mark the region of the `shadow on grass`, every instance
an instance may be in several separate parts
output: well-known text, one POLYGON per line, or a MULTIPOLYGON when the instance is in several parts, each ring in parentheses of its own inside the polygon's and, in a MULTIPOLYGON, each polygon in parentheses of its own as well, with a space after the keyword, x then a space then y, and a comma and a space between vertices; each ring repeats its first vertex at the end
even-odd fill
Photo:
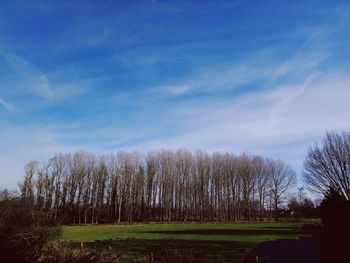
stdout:
POLYGON ((274 229, 224 229, 226 230, 220 229, 198 229, 194 230, 164 231, 155 231, 143 232, 146 233, 162 234, 183 235, 213 235, 217 236, 218 235, 238 235, 245 236, 270 235, 294 235, 299 233, 300 232, 295 229, 288 229, 284 230, 278 229, 272 230, 274 229))
POLYGON ((313 234, 320 230, 320 224, 305 224, 301 227, 289 226, 277 227, 269 226, 261 228, 253 229, 252 228, 248 229, 201 229, 179 230, 175 230, 167 231, 169 230, 155 231, 147 231, 142 233, 160 234, 181 235, 215 235, 213 236, 222 235, 227 235, 225 236, 233 235, 246 236, 269 235, 302 235, 313 234))
POLYGON ((313 238, 303 238, 298 240, 291 240, 285 239, 283 240, 269 241, 261 243, 252 249, 245 259, 243 263, 254 263, 258 262, 265 263, 281 263, 279 262, 288 263, 318 263, 329 262, 327 261, 323 261, 322 252, 322 246, 318 240, 313 238))
POLYGON ((191 240, 169 239, 150 240, 146 239, 128 239, 126 240, 110 240, 85 243, 85 246, 93 249, 97 249, 105 247, 111 247, 128 253, 132 260, 143 262, 145 262, 141 260, 150 259, 148 262, 175 262, 179 263, 184 262, 242 262, 247 253, 254 247, 255 243, 222 241, 207 241, 191 240))
POLYGON ((308 224, 305 224, 298 230, 302 233, 307 235, 296 240, 285 239, 265 242, 259 244, 252 249, 244 260, 245 263, 254 263, 258 262, 263 263, 277 263, 281 262, 286 263, 309 263, 344 262, 348 262, 348 260, 344 260, 347 256, 347 249, 342 245, 347 244, 338 239, 332 239, 326 236, 322 232, 322 226, 318 223, 312 223, 308 224))

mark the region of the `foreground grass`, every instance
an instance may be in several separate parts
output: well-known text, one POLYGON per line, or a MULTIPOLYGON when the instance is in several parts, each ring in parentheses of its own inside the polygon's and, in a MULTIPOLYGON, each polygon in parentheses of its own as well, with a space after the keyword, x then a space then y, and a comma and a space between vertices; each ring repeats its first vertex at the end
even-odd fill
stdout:
POLYGON ((233 224, 146 224, 124 225, 106 225, 68 226, 64 226, 62 235, 57 239, 62 242, 93 242, 92 244, 103 246, 111 246, 119 248, 133 254, 135 259, 142 261, 151 255, 163 254, 170 250, 184 251, 193 258, 199 258, 201 262, 213 262, 217 261, 224 262, 240 262, 252 247, 262 242, 283 239, 297 239, 301 236, 308 236, 311 232, 306 232, 303 227, 304 223, 237 223, 233 224))

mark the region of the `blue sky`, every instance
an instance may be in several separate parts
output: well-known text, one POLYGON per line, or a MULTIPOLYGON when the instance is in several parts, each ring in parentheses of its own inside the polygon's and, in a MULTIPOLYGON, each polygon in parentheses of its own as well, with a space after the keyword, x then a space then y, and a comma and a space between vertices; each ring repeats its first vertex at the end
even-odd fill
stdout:
POLYGON ((301 173, 303 160, 309 146, 321 140, 327 130, 350 131, 350 4, 344 1, 185 1, 37 1, 0 1, 0 186, 14 188, 23 176, 23 166, 30 160, 44 161, 60 152, 89 151, 96 154, 106 154, 121 150, 146 152, 150 150, 186 148, 192 150, 246 152, 284 160, 301 173))

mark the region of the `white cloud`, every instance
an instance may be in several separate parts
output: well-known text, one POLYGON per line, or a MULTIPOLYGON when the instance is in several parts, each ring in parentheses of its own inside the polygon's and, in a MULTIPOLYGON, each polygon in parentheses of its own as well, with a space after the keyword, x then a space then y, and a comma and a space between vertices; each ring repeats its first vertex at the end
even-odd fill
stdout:
MULTIPOLYGON (((58 127, 52 127, 43 125, 39 125, 35 127, 16 125, 11 125, 3 123, 0 123, 1 128, 0 131, 1 142, 0 153, 0 173, 1 183, 0 187, 8 187, 12 189, 16 189, 17 183, 22 180, 24 168, 25 164, 32 160, 42 161, 46 161, 57 153, 66 153, 80 151, 90 151, 97 154, 102 152, 97 148, 89 144, 78 144, 72 145, 61 142, 64 134, 57 132, 58 127)), ((80 135, 82 135, 80 130, 80 135)))
POLYGON ((321 139, 327 130, 350 130, 350 122, 346 121, 350 118, 350 113, 348 99, 350 95, 350 78, 345 75, 330 74, 326 75, 311 76, 302 83, 293 85, 281 86, 271 90, 254 92, 234 98, 226 98, 214 99, 210 102, 197 101, 178 105, 173 109, 174 119, 182 119, 183 133, 170 138, 156 139, 133 145, 130 149, 158 149, 167 148, 174 149, 182 147, 193 149, 202 149, 212 151, 218 150, 239 152, 246 151, 282 159, 295 165, 300 168, 308 146, 313 144, 316 139, 321 139))
POLYGON ((264 49, 257 52, 251 56, 233 62, 229 65, 220 69, 213 68, 207 69, 198 75, 189 77, 185 80, 176 85, 168 85, 160 86, 150 90, 151 94, 153 92, 171 96, 184 95, 192 93, 198 93, 202 92, 211 93, 236 89, 247 85, 259 83, 260 88, 270 88, 275 87, 282 78, 289 78, 283 82, 287 82, 295 83, 295 81, 302 81, 312 75, 318 75, 317 69, 324 59, 328 58, 328 54, 322 50, 315 49, 311 52, 308 50, 296 54, 284 61, 278 59, 279 54, 275 53, 271 50, 264 49))
POLYGON ((13 113, 13 106, 0 97, 0 105, 2 105, 5 109, 11 113, 13 113))
POLYGON ((15 80, 11 83, 7 83, 8 88, 15 88, 27 93, 31 93, 40 97, 47 98, 49 99, 54 97, 54 92, 47 78, 36 66, 22 58, 18 56, 4 51, 0 49, 0 54, 11 68, 16 72, 16 76, 15 80))
MULTIPOLYGON (((350 77, 335 70, 320 66, 332 55, 332 34, 349 26, 344 20, 349 17, 344 11, 342 18, 342 28, 335 21, 339 18, 332 16, 330 23, 312 29, 298 47, 287 56, 274 47, 256 51, 235 61, 223 61, 223 65, 205 65, 192 71, 198 72, 183 79, 172 80, 148 91, 142 90, 135 94, 135 89, 116 96, 112 94, 109 103, 132 106, 137 103, 142 112, 115 111, 115 115, 126 115, 124 119, 133 119, 113 123, 112 113, 101 111, 89 117, 85 127, 94 125, 96 119, 111 119, 110 123, 84 130, 81 126, 83 120, 77 120, 74 127, 52 127, 38 123, 38 127, 16 126, 1 123, 0 172, 2 184, 13 187, 22 178, 23 166, 30 160, 46 160, 58 152, 71 152, 83 150, 101 153, 110 151, 114 146, 116 151, 122 145, 128 145, 122 149, 149 151, 147 150, 187 148, 191 150, 201 149, 211 151, 230 151, 238 153, 245 151, 275 158, 281 158, 300 170, 308 146, 321 138, 327 130, 350 130, 350 112, 349 108, 350 88, 350 77), (156 95, 167 96, 184 96, 202 92, 211 94, 203 97, 190 96, 181 102, 168 100, 164 101, 156 95), (223 92, 254 83, 255 90, 248 89, 237 95, 225 96, 223 92), (71 140, 74 144, 64 142, 71 140)), ((7 86, 47 99, 67 98, 82 92, 87 88, 98 88, 97 80, 65 81, 68 76, 74 76, 75 65, 65 71, 45 74, 35 65, 16 55, 7 53, 0 48, 0 55, 15 72, 18 78, 7 86), (66 78, 60 83, 53 81, 61 78, 66 78)), ((105 21, 86 23, 83 18, 75 28, 71 29, 56 47, 56 56, 73 49, 84 47, 89 48, 103 44, 112 37, 117 30, 117 22, 107 28, 105 21)), ((119 54, 114 58, 126 65, 134 65, 151 66, 160 62, 178 60, 178 54, 184 54, 182 62, 190 61, 187 57, 194 48, 180 46, 173 47, 172 52, 159 50, 147 53, 147 48, 119 54)), ((136 33, 122 35, 116 44, 122 47, 134 42, 138 43, 144 34, 135 35, 136 33)), ((14 108, 8 102, 0 98, 0 105, 11 112, 14 108)), ((94 100, 90 107, 96 106, 99 102, 94 100)))
POLYGON ((349 19, 348 12, 337 7, 335 10, 331 11, 327 21, 312 28, 301 28, 297 37, 304 36, 304 40, 292 50, 287 58, 281 60, 280 57, 286 57, 282 50, 275 47, 266 47, 260 50, 256 50, 247 56, 243 57, 236 61, 226 62, 226 65, 220 68, 217 65, 201 70, 201 73, 187 77, 181 81, 177 80, 175 85, 167 85, 156 87, 150 91, 172 96, 183 95, 188 93, 205 92, 210 92, 215 93, 219 91, 233 89, 247 85, 257 83, 267 89, 274 88, 280 83, 293 85, 297 82, 302 82, 306 79, 318 74, 323 74, 323 70, 320 70, 320 66, 326 60, 332 56, 332 48, 334 44, 332 37, 337 34, 346 32, 350 28, 349 24, 343 22, 349 19))
POLYGON ((158 89, 166 92, 172 95, 181 95, 186 93, 192 89, 193 89, 194 86, 192 85, 188 85, 184 84, 186 85, 171 86, 167 86, 161 87, 158 89))
POLYGON ((213 92, 229 90, 242 86, 264 80, 271 75, 274 69, 268 65, 263 66, 261 63, 261 56, 253 59, 249 59, 245 62, 240 60, 225 68, 221 69, 207 69, 198 75, 189 77, 185 80, 176 85, 166 85, 157 87, 150 90, 151 93, 159 93, 164 95, 173 96, 183 95, 191 93, 206 92, 213 92))

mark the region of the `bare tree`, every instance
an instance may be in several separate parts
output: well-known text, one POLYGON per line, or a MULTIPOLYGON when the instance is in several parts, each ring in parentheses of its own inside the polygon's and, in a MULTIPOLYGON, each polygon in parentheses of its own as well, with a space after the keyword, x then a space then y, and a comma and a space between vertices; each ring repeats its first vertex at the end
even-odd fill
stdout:
POLYGON ((294 170, 288 165, 279 160, 275 161, 269 160, 270 170, 270 186, 269 186, 273 200, 275 215, 275 219, 278 220, 278 205, 280 204, 282 195, 296 183, 296 174, 294 170))
POLYGON ((261 220, 264 217, 265 203, 267 196, 267 189, 269 178, 270 172, 269 165, 267 165, 263 158, 257 156, 254 160, 254 166, 256 174, 256 187, 258 202, 258 216, 261 220))
POLYGON ((325 194, 331 189, 336 189, 346 200, 350 200, 350 134, 344 132, 342 133, 327 133, 326 137, 325 137, 321 146, 317 145, 309 149, 304 165, 305 171, 303 175, 306 184, 312 189, 320 193, 325 194))
POLYGON ((24 179, 20 186, 23 198, 30 198, 39 209, 51 210, 56 219, 60 219, 64 223, 115 223, 125 221, 131 222, 138 221, 227 221, 256 219, 258 214, 262 217, 267 215, 266 208, 267 201, 274 205, 276 211, 282 196, 288 188, 292 185, 295 175, 292 169, 280 161, 266 161, 261 157, 244 154, 237 156, 230 153, 209 153, 198 151, 194 154, 186 150, 164 151, 156 153, 148 153, 145 158, 141 158, 137 152, 130 153, 120 152, 114 155, 106 156, 95 156, 91 154, 80 152, 73 154, 58 154, 45 163, 31 162, 26 166, 24 179))
POLYGON ((37 170, 38 164, 38 162, 34 161, 30 161, 25 167, 25 176, 23 182, 24 183, 19 184, 20 189, 22 198, 27 198, 35 200, 34 199, 34 177, 37 170))

